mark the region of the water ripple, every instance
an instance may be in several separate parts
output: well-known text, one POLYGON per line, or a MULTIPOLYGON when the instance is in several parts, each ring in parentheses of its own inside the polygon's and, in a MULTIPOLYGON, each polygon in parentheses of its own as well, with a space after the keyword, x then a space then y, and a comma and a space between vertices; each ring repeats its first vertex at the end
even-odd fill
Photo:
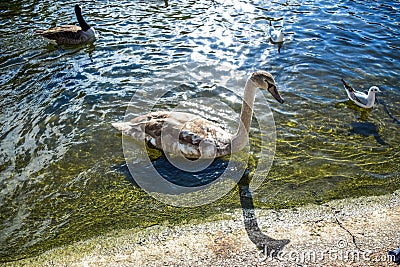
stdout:
MULTIPOLYGON (((216 112, 201 103, 187 103, 186 109, 200 113, 234 132, 240 107, 240 98, 247 75, 256 69, 265 69, 275 76, 278 88, 286 100, 284 106, 269 100, 277 128, 277 151, 274 164, 267 181, 258 193, 260 205, 281 206, 285 203, 296 204, 330 198, 385 193, 395 189, 399 175, 399 126, 393 118, 400 119, 400 83, 398 78, 400 39, 400 10, 396 1, 252 1, 170 1, 167 8, 162 0, 132 1, 82 3, 84 14, 90 24, 95 26, 100 35, 94 43, 77 47, 57 47, 34 35, 34 30, 62 24, 72 24, 75 20, 71 3, 11 1, 2 3, 0 29, 0 165, 0 262, 34 254, 41 250, 120 227, 144 226, 153 223, 167 214, 169 219, 174 217, 142 192, 125 182, 127 174, 114 167, 124 165, 120 137, 109 123, 122 119, 132 96, 139 91, 156 92, 166 80, 177 85, 171 94, 157 104, 160 109, 170 109, 186 99, 205 97, 216 98, 233 109, 216 112), (385 92, 378 98, 384 101, 371 111, 360 110, 347 100, 339 78, 347 79, 356 89, 365 90, 376 84, 385 92), (276 45, 269 42, 268 29, 270 23, 284 23, 285 41, 279 54, 276 45)), ((152 99, 134 99, 132 104, 154 106, 152 99)), ((259 133, 253 128, 252 147, 259 150, 259 133)), ((199 175, 195 183, 204 183, 199 175)), ((263 114, 261 104, 256 114, 263 114)), ((161 159, 158 164, 166 167, 161 159)))

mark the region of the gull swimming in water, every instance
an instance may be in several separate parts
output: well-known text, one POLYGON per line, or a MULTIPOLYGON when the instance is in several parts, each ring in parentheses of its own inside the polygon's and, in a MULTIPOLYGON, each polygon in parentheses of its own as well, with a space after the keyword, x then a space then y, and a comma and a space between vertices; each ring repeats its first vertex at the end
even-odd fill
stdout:
POLYGON ((277 90, 273 76, 269 73, 265 71, 255 71, 248 79, 245 86, 241 113, 240 118, 241 122, 236 134, 232 134, 224 130, 218 125, 195 114, 180 112, 171 112, 165 111, 153 112, 134 118, 131 121, 111 123, 114 127, 122 131, 122 133, 135 139, 140 141, 145 140, 149 145, 165 152, 177 155, 182 155, 187 158, 191 159, 220 157, 226 155, 237 152, 244 148, 247 141, 251 123, 255 96, 257 88, 263 89, 269 91, 274 98, 281 104, 284 102, 277 90))
POLYGON ((272 25, 271 20, 270 22, 269 33, 270 37, 270 41, 275 44, 278 44, 278 53, 280 53, 280 50, 283 44, 284 38, 283 31, 282 33, 283 27, 283 25, 281 25, 279 29, 277 29, 274 27, 272 25))
POLYGON ((341 79, 344 85, 344 87, 350 100, 351 100, 358 106, 364 108, 371 108, 374 106, 375 102, 375 94, 379 92, 380 93, 381 92, 379 88, 377 86, 373 86, 369 88, 368 94, 367 94, 363 92, 357 91, 354 89, 349 85, 342 79, 341 79))

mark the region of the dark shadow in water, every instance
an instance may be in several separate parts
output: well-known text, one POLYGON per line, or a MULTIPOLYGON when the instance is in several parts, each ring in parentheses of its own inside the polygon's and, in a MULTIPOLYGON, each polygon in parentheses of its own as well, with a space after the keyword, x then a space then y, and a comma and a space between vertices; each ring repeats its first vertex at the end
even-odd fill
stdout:
MULTIPOLYGON (((249 186, 250 180, 249 175, 249 171, 247 169, 238 183, 240 200, 242 211, 245 229, 249 238, 266 256, 271 257, 277 256, 277 254, 291 241, 287 239, 279 240, 275 239, 264 234, 261 230, 258 224, 254 206, 253 199, 249 186)), ((193 173, 189 173, 178 169, 169 163, 167 158, 164 156, 152 161, 153 165, 162 176, 170 182, 184 186, 196 186, 209 183, 218 178, 228 165, 228 161, 216 158, 210 166, 201 172, 193 173)), ((126 164, 114 166, 113 169, 123 174, 130 182, 139 187, 133 178, 126 164)))
POLYGON ((253 200, 249 187, 250 180, 248 171, 247 170, 241 179, 238 184, 239 190, 240 200, 242 211, 244 221, 245 229, 249 238, 256 246, 259 249, 268 257, 275 256, 282 250, 284 246, 288 244, 291 240, 285 239, 279 240, 271 238, 263 233, 262 232, 258 225, 257 218, 255 212, 253 200))
POLYGON ((370 122, 352 122, 351 125, 352 129, 350 129, 350 135, 357 134, 368 137, 369 136, 373 136, 378 143, 382 145, 387 145, 387 144, 380 136, 378 132, 378 129, 375 124, 374 124, 370 122))
POLYGON ((203 170, 196 172, 190 172, 184 171, 172 165, 169 161, 167 157, 163 156, 152 162, 153 166, 162 177, 168 181, 172 183, 180 186, 191 187, 195 187, 209 184, 219 178, 222 173, 224 172, 228 165, 229 161, 216 158, 208 167, 203 170))

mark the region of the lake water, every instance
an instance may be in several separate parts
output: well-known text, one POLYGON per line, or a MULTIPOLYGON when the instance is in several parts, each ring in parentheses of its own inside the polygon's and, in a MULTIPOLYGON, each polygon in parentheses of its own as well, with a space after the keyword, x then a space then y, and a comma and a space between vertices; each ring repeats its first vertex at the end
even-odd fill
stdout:
MULTIPOLYGON (((87 22, 95 27, 101 36, 94 43, 76 47, 58 47, 33 34, 35 30, 76 22, 71 1, 10 1, 1 3, 0 102, 0 262, 31 256, 60 245, 125 228, 142 228, 161 223, 178 224, 241 207, 236 189, 210 205, 193 208, 172 207, 159 202, 135 185, 125 163, 120 134, 109 123, 122 120, 129 102, 152 105, 151 99, 130 99, 149 81, 172 79, 179 85, 176 90, 159 108, 173 106, 175 97, 201 95, 205 90, 210 93, 207 97, 217 97, 238 113, 240 109, 240 98, 232 92, 239 92, 247 77, 255 70, 267 70, 274 75, 279 89, 286 102, 282 105, 266 95, 276 123, 276 152, 274 162, 261 187, 253 194, 256 208, 285 208, 310 203, 321 203, 331 199, 390 193, 400 188, 400 80, 400 5, 398 1, 271 1, 170 1, 150 1, 81 1, 87 22), (340 78, 363 91, 376 84, 383 92, 376 107, 369 111, 358 108, 347 100, 340 78), (268 41, 268 28, 270 20, 275 25, 284 24, 285 40, 279 54, 277 45, 268 41), (237 81, 238 87, 230 88, 223 80, 237 81)), ((226 118, 232 113, 210 109, 208 116, 226 118)), ((252 137, 253 149, 257 149, 257 132, 252 137)), ((229 128, 229 122, 222 119, 221 123, 229 128)), ((156 162, 163 169, 163 160, 156 162)))

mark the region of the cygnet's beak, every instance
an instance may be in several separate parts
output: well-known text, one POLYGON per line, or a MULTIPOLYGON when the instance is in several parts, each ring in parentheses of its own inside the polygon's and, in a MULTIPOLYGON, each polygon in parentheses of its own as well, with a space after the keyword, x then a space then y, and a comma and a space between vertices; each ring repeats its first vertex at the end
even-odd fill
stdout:
POLYGON ((275 85, 271 85, 268 89, 268 90, 271 94, 279 103, 283 104, 284 102, 284 100, 280 95, 275 85))

